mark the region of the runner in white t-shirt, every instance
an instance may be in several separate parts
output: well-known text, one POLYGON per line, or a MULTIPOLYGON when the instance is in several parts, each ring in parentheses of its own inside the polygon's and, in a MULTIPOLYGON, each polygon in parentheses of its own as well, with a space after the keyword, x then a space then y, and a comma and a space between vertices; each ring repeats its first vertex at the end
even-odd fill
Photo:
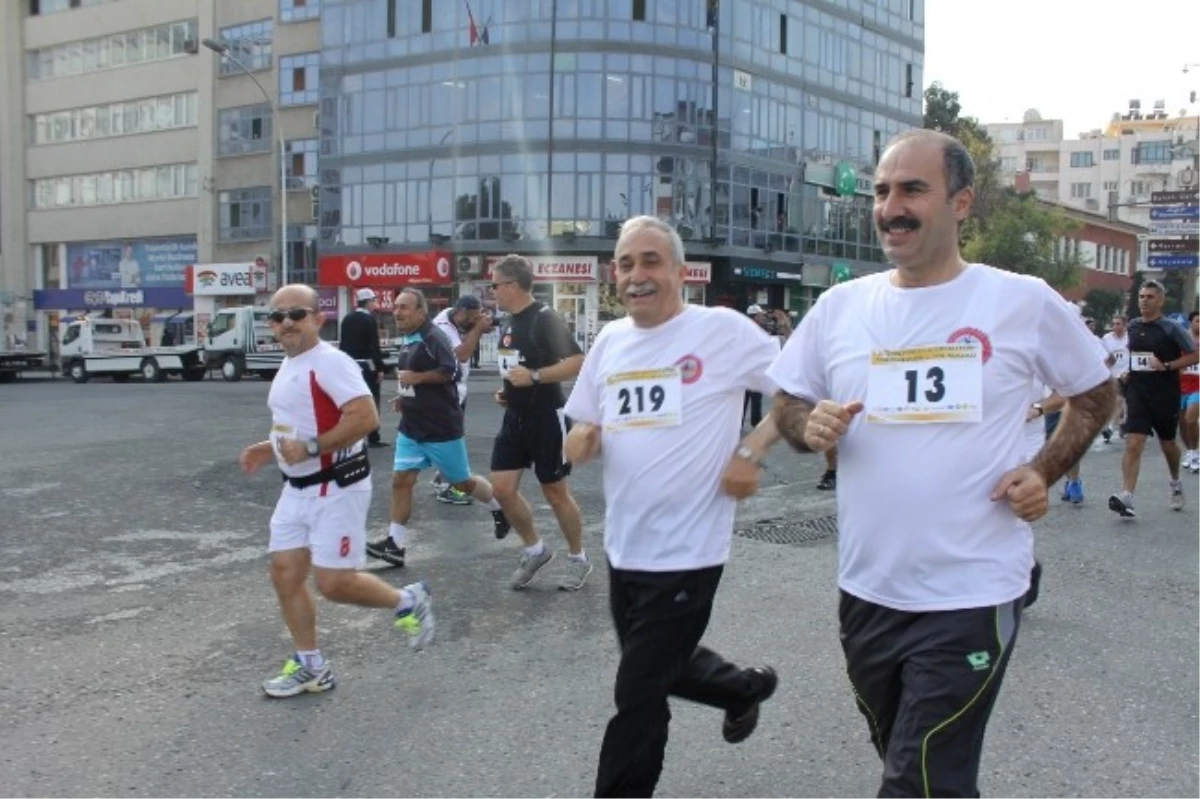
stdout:
MULTIPOLYGON (((456 386, 460 407, 465 412, 468 390, 468 379, 471 367, 471 359, 481 336, 491 328, 491 317, 483 312, 481 302, 477 296, 468 294, 460 297, 453 307, 443 310, 434 317, 431 324, 445 334, 454 350, 455 356, 460 365, 460 374, 456 386)), ((431 482, 439 501, 449 504, 468 505, 472 503, 472 498, 446 482, 439 469, 431 482)))
POLYGON ((764 421, 739 445, 744 392, 774 390, 764 371, 779 351, 773 339, 747 318, 731 310, 684 305, 682 298, 685 271, 683 242, 673 228, 654 217, 642 216, 625 221, 616 248, 616 288, 630 315, 604 327, 587 356, 564 411, 574 422, 563 449, 573 464, 601 457, 606 505, 604 539, 610 567, 610 604, 621 651, 615 686, 616 712, 608 724, 601 749, 595 796, 652 796, 661 771, 670 716, 668 696, 673 695, 725 710, 723 736, 730 744, 745 740, 757 726, 760 704, 774 692, 778 679, 770 667, 740 669, 701 645, 730 546, 736 501, 757 490, 759 461, 778 436, 770 419, 764 421))
POLYGON ((1103 350, 1072 307, 1041 280, 962 261, 957 234, 974 201, 974 166, 964 145, 946 134, 920 129, 892 141, 876 169, 874 218, 884 250, 895 269, 834 286, 820 296, 767 374, 782 388, 772 412, 781 433, 797 448, 823 451, 837 444, 839 452, 838 509, 841 638, 855 697, 884 765, 881 795, 979 795, 978 775, 985 728, 1011 653, 1033 564, 1030 522, 1046 513, 1050 486, 1081 456, 1111 413, 1113 390, 1103 350), (1035 380, 1065 396, 1068 409, 1056 435, 1029 464, 1023 432, 1035 380))
POLYGON ((273 698, 330 690, 335 684, 330 667, 317 646, 314 602, 306 583, 311 571, 320 593, 330 601, 394 610, 397 627, 408 634, 413 648, 420 648, 433 638, 434 626, 431 598, 425 583, 415 583, 398 590, 370 574, 357 571, 365 561, 366 522, 372 491, 365 437, 380 424, 373 398, 356 361, 318 337, 323 319, 316 291, 306 285, 287 285, 272 297, 270 321, 286 356, 271 386, 268 402, 272 415, 270 439, 245 447, 239 459, 242 470, 250 474, 275 459, 284 477, 284 486, 270 523, 271 577, 297 651, 285 663, 279 675, 264 682, 263 690, 273 698))
MULTIPOLYGON (((1111 330, 1102 337, 1101 342, 1108 354, 1105 363, 1110 367, 1113 378, 1119 380, 1129 369, 1129 360, 1128 339, 1125 316, 1115 314, 1111 321, 1111 330)), ((1125 405, 1123 395, 1119 392, 1113 416, 1102 432, 1105 443, 1110 442, 1113 432, 1113 426, 1116 425, 1123 439, 1125 435, 1124 424, 1125 405)))

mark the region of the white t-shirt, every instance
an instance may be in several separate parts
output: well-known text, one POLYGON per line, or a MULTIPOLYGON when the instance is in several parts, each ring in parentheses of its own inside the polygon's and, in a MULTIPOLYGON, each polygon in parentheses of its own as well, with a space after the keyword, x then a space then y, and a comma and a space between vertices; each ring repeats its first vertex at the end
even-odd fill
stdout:
MULTIPOLYGON (((444 333, 450 342, 452 349, 457 349, 463 342, 462 335, 452 320, 452 308, 447 308, 440 312, 433 320, 433 325, 444 333)), ((460 378, 456 385, 460 405, 466 401, 468 390, 468 378, 471 366, 471 359, 469 355, 465 361, 460 361, 460 378)))
POLYGON ((1111 368, 1111 374, 1113 378, 1118 378, 1129 370, 1128 335, 1118 337, 1111 331, 1103 336, 1101 340, 1106 352, 1113 355, 1117 358, 1111 368))
POLYGON ((605 548, 612 567, 651 572, 698 569, 725 563, 729 555, 736 501, 720 490, 720 478, 740 443, 744 391, 775 392, 764 371, 779 353, 778 343, 750 320, 733 310, 687 305, 679 315, 651 329, 639 328, 628 317, 606 324, 590 349, 564 410, 574 420, 603 425, 602 442, 603 482, 606 499, 605 548), (674 407, 679 411, 672 426, 649 426, 656 408, 664 412, 674 407), (621 380, 619 376, 639 371, 652 373, 641 380, 621 380), (653 370, 670 374, 654 376, 653 370))
MULTIPOLYGON (((361 369, 353 359, 325 341, 320 341, 316 346, 296 357, 285 357, 270 389, 268 403, 272 416, 271 442, 289 438, 306 441, 332 429, 341 419, 341 408, 354 398, 371 395, 363 378, 361 369)), ((275 450, 279 468, 288 476, 299 477, 315 473, 361 451, 364 445, 360 440, 347 449, 310 458, 293 465, 286 464, 275 450)), ((370 490, 371 481, 363 480, 343 490, 370 490)))
MULTIPOLYGON (((963 397, 962 385, 975 382, 979 422, 868 423, 866 411, 857 415, 838 446, 839 587, 858 598, 901 611, 934 611, 989 606, 1015 600, 1027 590, 1033 560, 1031 527, 1014 515, 1007 502, 992 502, 990 495, 1002 475, 1026 461, 1025 417, 1035 381, 1069 397, 1090 390, 1110 378, 1100 341, 1087 329, 1077 311, 1041 280, 973 263, 951 282, 929 287, 904 289, 892 286, 890 270, 835 286, 822 294, 768 372, 783 391, 814 403, 822 398, 844 403, 859 399, 885 415, 906 389, 937 398, 939 388, 927 361, 914 371, 910 389, 906 372, 896 371, 881 382, 885 367, 871 367, 872 350, 894 350, 952 343, 976 345, 974 381, 960 365, 947 365, 947 381, 958 378, 953 396, 963 397), (867 389, 873 368, 878 391, 873 403, 867 389)), ((944 415, 966 412, 944 405, 944 415)))

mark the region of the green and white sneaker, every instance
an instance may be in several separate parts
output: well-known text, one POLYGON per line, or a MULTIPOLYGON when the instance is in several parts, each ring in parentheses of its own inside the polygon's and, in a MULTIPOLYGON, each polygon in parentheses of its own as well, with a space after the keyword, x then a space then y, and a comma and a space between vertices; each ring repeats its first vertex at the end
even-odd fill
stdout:
POLYGON ((415 650, 420 650, 433 641, 435 630, 435 620, 432 607, 432 598, 426 582, 422 581, 405 586, 404 590, 410 591, 416 600, 413 607, 396 615, 394 626, 408 636, 410 645, 415 650))
POLYGON ((278 698, 290 697, 306 692, 320 693, 331 689, 336 685, 328 662, 321 669, 314 670, 304 667, 298 656, 294 655, 285 662, 279 675, 265 681, 261 687, 268 696, 278 698))

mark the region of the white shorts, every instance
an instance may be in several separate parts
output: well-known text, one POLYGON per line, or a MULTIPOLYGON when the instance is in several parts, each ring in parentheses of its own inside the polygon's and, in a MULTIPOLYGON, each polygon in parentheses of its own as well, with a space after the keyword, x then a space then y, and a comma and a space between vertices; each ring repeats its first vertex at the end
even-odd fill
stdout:
POLYGON ((365 565, 366 525, 372 494, 370 481, 366 481, 366 488, 338 489, 330 485, 326 496, 320 496, 320 485, 298 490, 287 486, 283 490, 270 521, 270 537, 268 551, 273 552, 309 548, 313 566, 331 569, 357 569, 365 565))

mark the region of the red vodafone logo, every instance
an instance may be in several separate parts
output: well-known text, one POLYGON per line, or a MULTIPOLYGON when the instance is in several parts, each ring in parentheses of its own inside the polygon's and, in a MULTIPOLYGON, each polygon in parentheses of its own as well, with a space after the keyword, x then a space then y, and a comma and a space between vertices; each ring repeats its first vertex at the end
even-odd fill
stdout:
POLYGON ((369 286, 373 288, 433 285, 450 285, 453 279, 452 254, 445 251, 432 251, 401 253, 368 252, 321 256, 318 266, 318 284, 324 286, 341 286, 354 287, 369 286))
POLYGON ((351 261, 346 264, 346 276, 351 281, 358 281, 362 276, 363 271, 361 264, 357 261, 351 261))
POLYGON ((438 276, 444 278, 449 278, 450 274, 450 263, 448 258, 441 258, 437 261, 436 268, 438 276))

